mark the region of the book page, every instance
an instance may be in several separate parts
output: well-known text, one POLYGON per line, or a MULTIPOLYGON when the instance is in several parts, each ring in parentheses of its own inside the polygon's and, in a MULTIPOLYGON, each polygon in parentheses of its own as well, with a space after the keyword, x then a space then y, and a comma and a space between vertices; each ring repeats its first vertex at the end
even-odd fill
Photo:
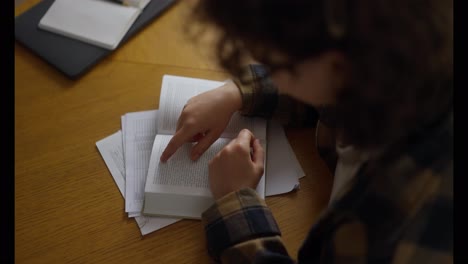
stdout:
POLYGON ((178 118, 186 102, 192 97, 196 95, 223 85, 223 82, 205 80, 175 76, 165 75, 164 74, 161 89, 159 109, 161 119, 158 120, 158 128, 159 134, 172 134, 175 132, 178 118))
MULTIPOLYGON (((190 160, 190 152, 192 147, 192 143, 186 143, 165 163, 160 162, 159 158, 172 136, 168 135, 156 135, 151 156, 147 179, 145 187, 145 192, 157 192, 170 193, 191 194, 203 196, 211 196, 211 192, 209 188, 209 181, 208 177, 209 173, 208 166, 210 160, 225 146, 231 141, 231 139, 221 138, 214 142, 212 146, 196 161, 190 160)), ((265 172, 260 181, 257 188, 257 193, 263 198, 265 198, 265 172)), ((266 141, 261 141, 262 147, 267 150, 266 141)))
POLYGON ((152 156, 152 160, 149 167, 147 181, 150 181, 145 186, 160 185, 166 185, 191 188, 205 189, 209 190, 208 175, 208 163, 222 148, 230 142, 230 139, 225 139, 221 138, 214 142, 212 146, 196 161, 192 161, 190 158, 190 153, 192 146, 191 142, 184 144, 167 162, 163 163, 159 162, 159 158, 172 136, 166 135, 157 135, 154 142, 152 156))
POLYGON ((284 132, 284 130, 279 122, 274 120, 270 120, 268 126, 268 151, 266 167, 267 169, 267 179, 265 188, 266 192, 266 196, 276 195, 289 192, 298 188, 299 188, 299 178, 305 175, 292 149, 284 132))
MULTIPOLYGON (((182 77, 176 76, 164 75, 161 90, 160 103, 159 107, 160 117, 158 121, 158 134, 162 134, 171 135, 175 133, 178 119, 185 105, 190 98, 196 95, 221 86, 224 82, 213 81, 201 79, 182 77)), ((266 123, 265 119, 261 118, 246 117, 242 116, 238 113, 235 113, 231 119, 227 127, 220 137, 225 138, 233 138, 237 136, 241 129, 246 128, 253 132, 255 136, 262 140, 266 140, 266 123)))
MULTIPOLYGON (((97 142, 96 145, 117 186, 124 199, 125 199, 125 176, 123 154, 123 150, 122 135, 121 131, 119 131, 97 142)), ((142 235, 148 234, 178 221, 182 219, 178 218, 156 217, 141 216, 136 216, 135 219, 142 235)))
MULTIPOLYGON (((152 111, 135 112, 126 114, 124 120, 124 126, 125 136, 124 140, 125 144, 125 158, 126 186, 125 190, 126 196, 126 202, 125 211, 134 213, 136 212, 140 213, 143 205, 144 193, 144 187, 154 138, 156 134, 157 110, 150 110, 152 111)), ((132 216, 136 214, 129 214, 132 216)))

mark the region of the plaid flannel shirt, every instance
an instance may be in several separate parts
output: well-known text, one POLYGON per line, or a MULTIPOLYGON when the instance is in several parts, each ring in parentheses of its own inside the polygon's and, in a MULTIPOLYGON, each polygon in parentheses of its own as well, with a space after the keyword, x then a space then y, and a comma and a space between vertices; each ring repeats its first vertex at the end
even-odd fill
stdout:
MULTIPOLYGON (((422 133, 409 138, 398 146, 390 147, 377 157, 371 159, 362 165, 353 179, 345 185, 331 204, 322 214, 312 227, 296 258, 299 263, 453 263, 453 115, 451 111, 422 133)), ((213 259, 225 263, 294 263, 281 240, 281 234, 271 212, 263 200, 250 188, 231 193, 219 199, 203 213, 202 218, 207 238, 208 250, 213 259)), ((250 65, 245 74, 253 80, 247 85, 239 82, 244 104, 242 112, 249 115, 261 114, 265 116, 272 115, 281 100, 275 98, 276 90, 261 66, 250 65)))

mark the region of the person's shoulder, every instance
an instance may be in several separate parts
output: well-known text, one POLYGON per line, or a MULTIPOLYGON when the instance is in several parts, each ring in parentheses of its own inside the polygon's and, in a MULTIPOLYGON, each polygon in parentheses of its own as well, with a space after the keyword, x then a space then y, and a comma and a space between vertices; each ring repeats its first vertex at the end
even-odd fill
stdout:
POLYGON ((378 178, 373 184, 370 192, 375 194, 388 209, 388 219, 394 219, 394 227, 389 235, 394 237, 395 247, 394 257, 396 263, 417 263, 421 262, 428 263, 450 263, 453 256, 453 113, 447 113, 444 117, 428 127, 424 132, 410 139, 400 153, 393 159, 387 159, 388 163, 382 168, 376 168, 374 177, 378 178))
POLYGON ((427 181, 425 185, 422 185, 414 191, 418 197, 412 206, 409 200, 407 206, 411 208, 408 214, 407 221, 404 223, 400 238, 396 246, 394 255, 395 263, 453 263, 453 179, 453 175, 447 174, 442 177, 435 176, 433 172, 428 172, 428 178, 436 179, 438 180, 427 181))
POLYGON ((428 129, 426 135, 416 144, 412 147, 408 153, 417 170, 414 180, 414 184, 406 186, 404 190, 408 193, 412 193, 407 200, 408 214, 408 219, 395 253, 396 263, 416 262, 435 263, 453 263, 453 158, 453 112, 450 112, 428 129))

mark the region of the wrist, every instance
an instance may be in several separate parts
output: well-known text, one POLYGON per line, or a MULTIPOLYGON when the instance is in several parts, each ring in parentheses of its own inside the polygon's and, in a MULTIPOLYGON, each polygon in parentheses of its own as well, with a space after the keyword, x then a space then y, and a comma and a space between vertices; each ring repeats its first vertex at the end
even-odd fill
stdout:
POLYGON ((236 84, 232 81, 228 81, 222 88, 224 90, 229 102, 230 108, 233 112, 239 111, 242 107, 242 96, 239 89, 236 84))

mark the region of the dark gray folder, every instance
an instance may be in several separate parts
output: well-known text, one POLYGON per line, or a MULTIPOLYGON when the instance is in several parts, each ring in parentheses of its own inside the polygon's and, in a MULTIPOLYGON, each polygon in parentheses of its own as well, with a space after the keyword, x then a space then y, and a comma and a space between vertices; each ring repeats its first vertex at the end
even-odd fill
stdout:
MULTIPOLYGON (((37 28, 40 20, 55 0, 44 0, 15 18, 15 39, 20 43, 42 58, 70 78, 75 79, 81 76, 93 66, 106 56, 110 54, 112 51, 57 34, 37 28)), ((154 19, 175 2, 175 0, 152 0, 146 7, 131 27, 120 43, 116 50, 140 30, 154 19)))

